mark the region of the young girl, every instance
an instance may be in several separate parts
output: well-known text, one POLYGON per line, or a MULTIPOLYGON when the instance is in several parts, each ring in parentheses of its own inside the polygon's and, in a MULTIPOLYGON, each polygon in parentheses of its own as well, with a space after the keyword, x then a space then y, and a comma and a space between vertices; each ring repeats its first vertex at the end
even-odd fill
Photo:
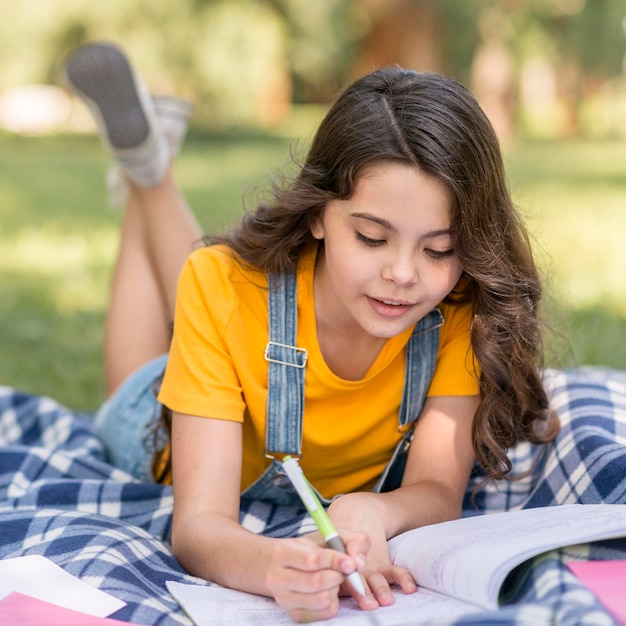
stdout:
POLYGON ((408 529, 457 517, 475 459, 490 478, 502 478, 511 469, 505 451, 519 440, 548 441, 556 435, 539 372, 541 348, 537 309, 542 291, 526 234, 508 194, 498 142, 486 116, 465 88, 444 76, 384 68, 356 81, 337 100, 321 124, 299 173, 290 185, 273 188, 272 200, 245 216, 235 231, 189 253, 201 235, 170 174, 167 145, 151 100, 121 51, 107 44, 92 44, 78 50, 65 65, 69 84, 93 110, 105 140, 130 185, 106 334, 107 389, 111 397, 96 417, 96 428, 114 463, 146 480, 172 477, 174 493, 173 548, 182 565, 193 574, 236 589, 271 596, 298 621, 328 618, 338 610, 338 595, 351 592, 363 610, 393 603, 390 584, 412 593, 417 585, 407 570, 390 564, 385 541, 408 529), (347 546, 347 555, 327 548, 319 535, 277 540, 253 534, 239 524, 240 495, 289 505, 299 502, 279 468, 285 454, 299 455, 304 472, 322 497, 347 546), (167 361, 158 400, 172 411, 170 439, 157 455, 145 435, 161 413, 154 394, 167 361), (345 580, 356 569, 366 584, 367 594, 361 597, 345 580), (395 454, 413 435, 406 457, 395 454), (171 344, 167 322, 175 319, 171 344))

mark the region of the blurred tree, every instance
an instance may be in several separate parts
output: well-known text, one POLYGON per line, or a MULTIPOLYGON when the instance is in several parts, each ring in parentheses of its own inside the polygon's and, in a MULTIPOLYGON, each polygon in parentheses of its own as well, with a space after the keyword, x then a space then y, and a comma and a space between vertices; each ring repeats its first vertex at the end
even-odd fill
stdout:
POLYGON ((395 64, 423 71, 440 71, 463 82, 470 81, 472 60, 479 45, 481 37, 479 24, 481 15, 494 3, 489 0, 466 0, 462 2, 455 0, 353 0, 361 9, 368 27, 358 57, 354 73, 359 74, 372 70, 372 66, 395 64))
POLYGON ((512 26, 504 7, 496 4, 484 8, 477 19, 480 36, 473 57, 471 69, 471 83, 472 90, 483 107, 503 143, 509 143, 515 134, 515 120, 517 103, 516 76, 515 65, 511 47, 513 32, 512 26))
POLYGON ((356 49, 364 36, 367 28, 367 18, 359 4, 353 0, 325 0, 321 2, 312 2, 308 0, 265 0, 266 4, 274 9, 284 22, 287 38, 287 62, 292 80, 293 98, 295 102, 319 102, 326 103, 348 79, 356 49))
POLYGON ((624 30, 624 20, 626 16, 626 3, 622 0, 532 0, 529 6, 522 12, 528 21, 537 21, 555 43, 557 55, 568 58, 577 64, 583 72, 603 76, 615 75, 621 73, 626 49, 626 42, 624 30))
POLYGON ((470 86, 487 112, 503 140, 512 136, 522 107, 524 120, 530 121, 552 135, 580 133, 583 113, 589 110, 589 102, 596 98, 606 101, 624 85, 626 3, 622 0, 454 0, 355 0, 368 17, 368 28, 364 42, 358 53, 355 74, 361 74, 376 66, 395 63, 420 70, 440 71, 470 86))
POLYGON ((513 64, 509 50, 511 29, 507 27, 507 19, 498 2, 486 0, 469 0, 462 2, 450 0, 357 0, 370 19, 369 31, 360 50, 354 73, 360 76, 375 67, 394 64, 422 71, 441 72, 472 87, 503 139, 511 136, 514 107, 513 86, 514 77, 513 64))
POLYGON ((378 67, 389 65, 397 65, 418 70, 439 71, 443 70, 446 47, 442 36, 443 22, 442 6, 432 0, 359 0, 359 5, 368 19, 369 29, 361 47, 353 71, 354 75, 363 75, 378 67))
POLYGON ((563 132, 570 135, 578 134, 581 126, 581 106, 586 98, 593 97, 618 77, 623 77, 623 70, 626 59, 626 3, 622 0, 553 0, 546 2, 534 1, 526 19, 538 22, 541 28, 548 36, 549 46, 546 51, 553 67, 557 94, 563 106, 563 132))

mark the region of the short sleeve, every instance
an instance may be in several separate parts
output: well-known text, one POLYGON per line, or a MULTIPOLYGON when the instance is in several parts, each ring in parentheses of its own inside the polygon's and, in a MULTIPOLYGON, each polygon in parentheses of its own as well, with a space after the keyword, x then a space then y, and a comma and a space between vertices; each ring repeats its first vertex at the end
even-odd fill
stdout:
POLYGON ((174 411, 194 415, 243 422, 244 408, 241 384, 226 338, 232 314, 237 306, 237 294, 224 263, 215 252, 206 247, 192 253, 183 268, 179 278, 174 321, 174 330, 167 368, 159 396, 159 400, 174 411))
POLYGON ((440 343, 436 369, 427 396, 446 396, 479 395, 479 370, 478 365, 475 361, 471 343, 471 331, 472 311, 471 304, 463 305, 441 304, 440 308, 444 318, 444 324, 440 331, 440 343))

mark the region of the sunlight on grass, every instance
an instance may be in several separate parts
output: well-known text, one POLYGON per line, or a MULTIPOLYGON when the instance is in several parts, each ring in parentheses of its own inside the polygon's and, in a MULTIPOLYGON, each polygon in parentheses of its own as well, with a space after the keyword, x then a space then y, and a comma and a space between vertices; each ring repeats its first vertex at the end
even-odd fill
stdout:
POLYGON ((116 228, 101 228, 82 237, 77 234, 62 235, 45 229, 39 230, 30 228, 22 231, 14 241, 0 240, 0 262, 4 272, 27 275, 32 279, 41 280, 43 285, 55 285, 56 301, 59 311, 69 312, 99 310, 105 306, 108 293, 108 281, 104 285, 99 279, 103 269, 108 274, 112 265, 118 242, 118 233, 116 228))
POLYGON ((626 293, 623 274, 626 263, 626 248, 623 242, 626 231, 626 142, 537 142, 518 145, 506 155, 514 199, 521 208, 533 237, 539 263, 546 277, 545 298, 548 325, 555 330, 555 334, 547 333, 548 353, 556 359, 555 365, 599 364, 624 369, 626 365, 626 293))
POLYGON ((569 195, 556 188, 546 185, 537 188, 537 196, 550 198, 551 209, 536 219, 539 225, 536 235, 542 249, 538 256, 552 283, 573 307, 584 307, 600 302, 604 302, 626 316, 626 293, 624 275, 626 264, 626 248, 624 241, 626 230, 626 188, 623 194, 607 191, 600 198, 597 191, 569 195))
POLYGON ((286 143, 255 150, 241 146, 236 146, 220 148, 216 147, 209 153, 205 152, 196 152, 186 158, 184 164, 177 172, 177 178, 180 185, 184 187, 222 185, 229 181, 239 182, 243 185, 256 184, 264 185, 268 175, 268 163, 274 167, 281 167, 288 162, 288 147, 286 143))
POLYGON ((527 218, 529 229, 538 243, 538 258, 547 272, 551 283, 573 307, 584 307, 603 302, 626 315, 626 290, 624 286, 623 269, 626 265, 626 247, 623 242, 626 232, 626 142, 584 143, 565 143, 527 144, 508 154, 508 165, 514 198, 527 218))

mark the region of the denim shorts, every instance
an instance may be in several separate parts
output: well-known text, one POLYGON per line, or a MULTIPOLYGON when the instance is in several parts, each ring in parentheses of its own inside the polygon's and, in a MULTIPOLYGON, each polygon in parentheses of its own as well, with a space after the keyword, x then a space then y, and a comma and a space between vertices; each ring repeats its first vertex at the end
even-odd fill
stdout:
POLYGON ((156 428, 161 416, 162 406, 157 399, 158 391, 167 361, 167 354, 160 356, 145 364, 128 377, 109 399, 101 406, 94 418, 94 433, 104 446, 108 462, 143 481, 153 481, 152 464, 156 451, 162 448, 167 439, 166 432, 156 433, 156 428))

